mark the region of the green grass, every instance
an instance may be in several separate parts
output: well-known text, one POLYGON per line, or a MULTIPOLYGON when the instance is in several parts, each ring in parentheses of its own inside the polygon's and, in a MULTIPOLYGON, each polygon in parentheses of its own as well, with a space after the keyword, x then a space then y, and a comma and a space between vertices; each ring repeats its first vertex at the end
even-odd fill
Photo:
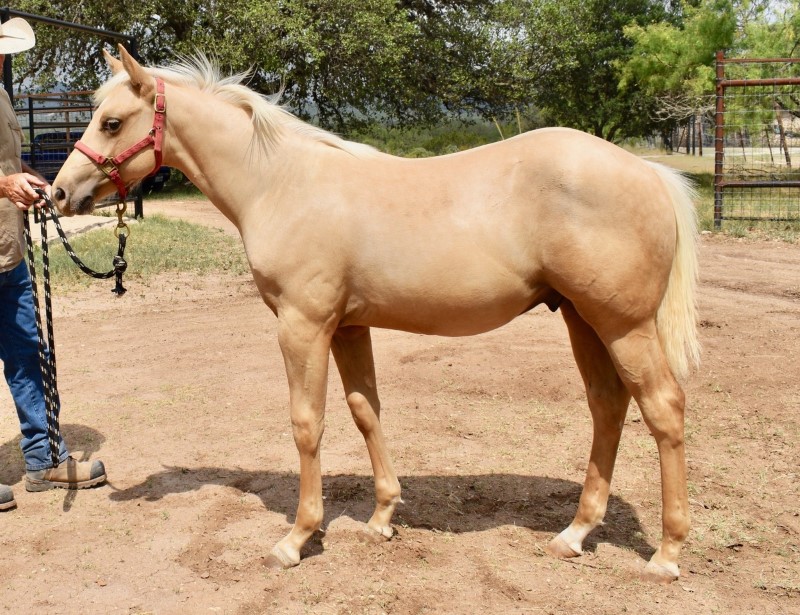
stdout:
MULTIPOLYGON (((146 282, 162 272, 188 272, 202 274, 227 272, 238 276, 249 271, 241 241, 220 230, 169 218, 155 214, 136 221, 129 220, 130 234, 128 238, 125 258, 129 265, 124 278, 146 282)), ((112 261, 117 252, 118 241, 110 228, 92 231, 71 239, 70 243, 78 256, 88 267, 100 272, 105 272, 113 268, 112 261)), ((61 290, 84 287, 98 281, 83 273, 72 261, 60 244, 56 241, 49 248, 51 278, 53 286, 61 290)))
POLYGON ((714 224, 714 197, 713 174, 704 172, 696 173, 687 172, 686 174, 693 182, 697 195, 695 202, 698 220, 698 230, 703 231, 715 231, 714 224))
POLYGON ((148 200, 154 200, 193 199, 197 199, 206 200, 207 198, 199 189, 185 179, 179 171, 172 169, 173 176, 167 184, 160 190, 156 191, 152 191, 144 196, 148 200))
POLYGON ((776 240, 791 243, 797 243, 800 239, 800 221, 784 221, 780 222, 768 221, 733 220, 722 220, 722 229, 714 229, 714 196, 713 173, 686 173, 694 181, 697 192, 697 197, 695 201, 698 217, 698 227, 700 231, 707 231, 719 233, 735 238, 758 240, 776 240))

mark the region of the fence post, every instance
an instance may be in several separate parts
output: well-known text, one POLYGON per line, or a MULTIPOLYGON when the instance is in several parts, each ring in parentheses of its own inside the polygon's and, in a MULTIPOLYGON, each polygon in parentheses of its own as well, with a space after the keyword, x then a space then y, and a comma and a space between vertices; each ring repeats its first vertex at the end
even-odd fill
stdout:
POLYGON ((724 87, 723 83, 725 77, 724 52, 719 50, 716 54, 716 97, 715 120, 715 156, 714 179, 714 229, 720 229, 722 220, 723 198, 722 190, 724 143, 724 87))
POLYGON ((698 134, 699 132, 698 145, 699 155, 702 159, 703 155, 703 150, 704 128, 704 117, 702 112, 698 119, 698 134))
POLYGON ((134 202, 134 217, 137 219, 143 218, 143 192, 140 184, 135 191, 134 202))

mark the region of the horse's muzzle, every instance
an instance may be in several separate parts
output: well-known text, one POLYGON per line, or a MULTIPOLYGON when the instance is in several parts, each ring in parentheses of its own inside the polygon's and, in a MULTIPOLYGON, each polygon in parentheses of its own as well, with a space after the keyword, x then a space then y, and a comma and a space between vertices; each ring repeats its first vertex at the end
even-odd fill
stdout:
POLYGON ((88 194, 80 198, 73 198, 60 186, 55 186, 52 195, 52 200, 60 215, 68 217, 75 215, 82 215, 91 213, 94 209, 95 205, 94 195, 88 194))

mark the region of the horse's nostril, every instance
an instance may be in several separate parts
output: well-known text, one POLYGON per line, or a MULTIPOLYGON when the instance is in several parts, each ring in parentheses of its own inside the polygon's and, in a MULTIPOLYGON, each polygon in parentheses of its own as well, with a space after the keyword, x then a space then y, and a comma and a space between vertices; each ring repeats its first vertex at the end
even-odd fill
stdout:
POLYGON ((58 201, 62 201, 66 197, 65 193, 61 187, 55 189, 54 194, 54 198, 58 201))

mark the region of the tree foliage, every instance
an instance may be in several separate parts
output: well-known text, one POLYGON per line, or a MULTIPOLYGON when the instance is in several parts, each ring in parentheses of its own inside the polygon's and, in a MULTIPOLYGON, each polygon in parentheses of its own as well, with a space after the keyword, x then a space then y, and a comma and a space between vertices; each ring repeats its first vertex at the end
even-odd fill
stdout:
POLYGON ((631 24, 625 28, 625 35, 634 42, 632 54, 622 66, 622 88, 636 82, 644 91, 654 95, 673 94, 703 94, 714 88, 714 58, 717 50, 729 48, 733 41, 736 28, 736 20, 731 0, 703 0, 696 6, 684 5, 680 23, 661 22, 647 25, 631 24))
POLYGON ((629 56, 633 43, 623 35, 623 28, 630 23, 645 24, 656 23, 667 15, 663 2, 650 0, 563 0, 557 3, 544 0, 521 3, 521 23, 525 24, 527 45, 532 49, 537 62, 531 83, 536 103, 543 111, 547 122, 575 127, 610 140, 645 133, 650 127, 648 108, 652 103, 635 84, 619 89, 618 64, 629 56))
MULTIPOLYGON (((105 0, 50 0, 22 0, 19 9, 133 35, 138 39, 140 55, 150 64, 164 63, 198 51, 214 56, 225 69, 236 72, 254 69, 252 87, 266 92, 283 88, 285 103, 301 114, 317 114, 321 123, 339 128, 372 114, 391 120, 433 122, 447 113, 488 112, 506 103, 508 97, 485 76, 494 72, 494 56, 487 52, 493 24, 484 22, 494 0, 363 0, 359 2, 344 0, 191 0, 181 3, 162 0, 148 0, 122 5, 109 12, 105 0)), ((42 90, 60 83, 71 89, 94 88, 109 74, 102 65, 101 47, 110 41, 36 24, 40 44, 22 58, 17 78, 30 80, 42 90)))
MULTIPOLYGON (((283 91, 283 102, 296 112, 338 130, 349 130, 368 119, 403 124, 430 124, 446 117, 481 116, 494 119, 528 114, 532 121, 572 126, 612 140, 652 132, 654 111, 665 92, 675 96, 706 90, 712 78, 713 53, 720 47, 782 55, 797 53, 800 27, 796 0, 359 0, 140 0, 109 5, 107 0, 17 0, 14 9, 127 34, 137 39, 139 54, 147 64, 165 64, 200 50, 216 59, 224 72, 252 71, 250 86, 266 94, 283 91)), ((14 58, 15 79, 25 90, 94 89, 109 76, 100 49, 117 44, 111 39, 35 23, 38 46, 14 58)))
POLYGON ((755 57, 772 57, 783 58, 796 57, 800 51, 800 2, 796 0, 781 2, 767 2, 756 6, 757 10, 751 19, 742 20, 740 41, 742 49, 736 51, 755 57))
POLYGON ((778 2, 774 0, 701 0, 695 3, 684 0, 681 6, 680 19, 673 23, 661 22, 644 26, 632 24, 623 29, 634 44, 632 56, 621 66, 623 87, 634 82, 650 94, 675 96, 691 94, 698 96, 714 92, 714 57, 717 50, 725 50, 728 56, 753 57, 794 57, 800 48, 800 14, 797 0, 778 2))

